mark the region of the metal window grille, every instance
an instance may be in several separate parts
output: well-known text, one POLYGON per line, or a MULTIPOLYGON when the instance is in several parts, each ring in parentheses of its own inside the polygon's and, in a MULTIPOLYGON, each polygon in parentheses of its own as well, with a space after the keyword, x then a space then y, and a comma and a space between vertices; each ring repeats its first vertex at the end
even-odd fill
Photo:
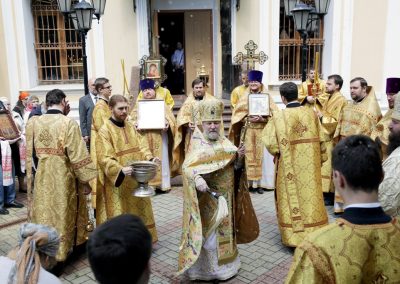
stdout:
MULTIPOLYGON (((284 2, 281 0, 280 11, 280 28, 279 51, 279 80, 287 81, 292 80, 301 80, 301 52, 302 40, 299 33, 296 30, 292 16, 286 16, 284 8, 284 2)), ((309 32, 309 36, 307 40, 308 49, 307 56, 307 70, 314 67, 315 53, 319 51, 320 55, 319 70, 322 70, 322 55, 324 43, 323 34, 323 20, 318 20, 316 32, 309 32)), ((313 5, 314 1, 309 1, 306 3, 313 5)))
POLYGON ((65 20, 63 15, 58 11, 58 5, 56 0, 34 0, 32 3, 32 11, 34 22, 35 42, 34 47, 36 52, 38 73, 39 84, 53 84, 82 83, 83 81, 82 46, 80 35, 74 30, 72 21, 71 19, 65 20))

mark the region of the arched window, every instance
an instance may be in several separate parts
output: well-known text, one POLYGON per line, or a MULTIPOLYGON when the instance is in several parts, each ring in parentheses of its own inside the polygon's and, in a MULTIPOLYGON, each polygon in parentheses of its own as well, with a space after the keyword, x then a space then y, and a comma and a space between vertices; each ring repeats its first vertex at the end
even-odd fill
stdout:
MULTIPOLYGON (((284 6, 284 1, 280 0, 280 25, 279 48, 279 80, 301 80, 302 71, 301 68, 301 52, 302 40, 299 33, 296 30, 292 16, 286 16, 284 6)), ((316 30, 308 33, 309 36, 307 42, 308 46, 307 59, 307 70, 314 67, 315 53, 319 51, 320 53, 320 57, 319 70, 321 70, 322 62, 322 55, 324 43, 323 34, 323 21, 318 20, 316 30)), ((307 1, 301 1, 314 6, 314 0, 309 0, 307 1)))
POLYGON ((82 54, 81 49, 82 47, 80 35, 74 30, 72 21, 71 19, 65 20, 63 15, 59 12, 58 7, 57 0, 32 0, 32 11, 34 24, 35 42, 34 46, 37 58, 37 63, 39 84, 83 83, 83 73, 82 54))

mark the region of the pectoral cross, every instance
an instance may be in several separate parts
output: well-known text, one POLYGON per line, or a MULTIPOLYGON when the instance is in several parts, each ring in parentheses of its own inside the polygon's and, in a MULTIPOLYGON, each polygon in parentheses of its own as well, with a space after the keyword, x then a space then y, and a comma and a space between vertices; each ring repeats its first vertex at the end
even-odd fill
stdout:
POLYGON ((268 58, 268 56, 262 51, 261 51, 257 54, 256 55, 255 51, 258 47, 257 43, 256 45, 251 39, 244 47, 247 52, 247 54, 243 54, 242 52, 238 52, 236 56, 233 58, 234 62, 240 65, 242 65, 244 61, 247 62, 247 69, 250 70, 254 70, 255 68, 255 62, 259 62, 261 65, 265 63, 268 58))

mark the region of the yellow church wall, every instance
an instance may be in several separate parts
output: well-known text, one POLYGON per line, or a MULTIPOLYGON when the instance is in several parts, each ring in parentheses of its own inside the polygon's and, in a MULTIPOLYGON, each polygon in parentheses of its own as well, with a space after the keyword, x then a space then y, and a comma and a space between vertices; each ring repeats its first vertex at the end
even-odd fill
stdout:
POLYGON ((354 0, 353 19, 352 45, 351 66, 351 78, 358 76, 364 77, 368 82, 369 85, 373 85, 376 90, 384 90, 385 86, 382 77, 384 65, 383 63, 385 47, 385 37, 387 9, 388 10, 387 1, 379 1, 379 6, 375 0, 354 0))

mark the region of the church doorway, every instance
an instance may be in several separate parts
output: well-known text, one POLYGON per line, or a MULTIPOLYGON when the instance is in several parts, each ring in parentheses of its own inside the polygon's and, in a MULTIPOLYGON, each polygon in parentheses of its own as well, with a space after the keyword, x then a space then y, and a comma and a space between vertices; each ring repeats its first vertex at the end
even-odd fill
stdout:
POLYGON ((208 86, 210 91, 214 90, 213 57, 212 14, 212 10, 188 10, 166 11, 160 10, 156 12, 156 18, 154 30, 157 31, 158 42, 158 44, 155 48, 168 60, 165 69, 168 79, 163 83, 174 95, 187 94, 191 91, 191 83, 196 78, 198 73, 203 65, 206 72, 209 76, 209 81, 208 86), (175 50, 179 49, 179 43, 181 43, 183 52, 179 53, 174 57, 175 50))
POLYGON ((185 58, 184 53, 185 49, 184 42, 184 12, 160 12, 158 15, 158 33, 159 37, 158 42, 159 53, 168 60, 165 67, 165 71, 167 78, 162 85, 170 90, 171 94, 176 95, 185 94, 185 71, 184 73, 185 65, 185 58))

